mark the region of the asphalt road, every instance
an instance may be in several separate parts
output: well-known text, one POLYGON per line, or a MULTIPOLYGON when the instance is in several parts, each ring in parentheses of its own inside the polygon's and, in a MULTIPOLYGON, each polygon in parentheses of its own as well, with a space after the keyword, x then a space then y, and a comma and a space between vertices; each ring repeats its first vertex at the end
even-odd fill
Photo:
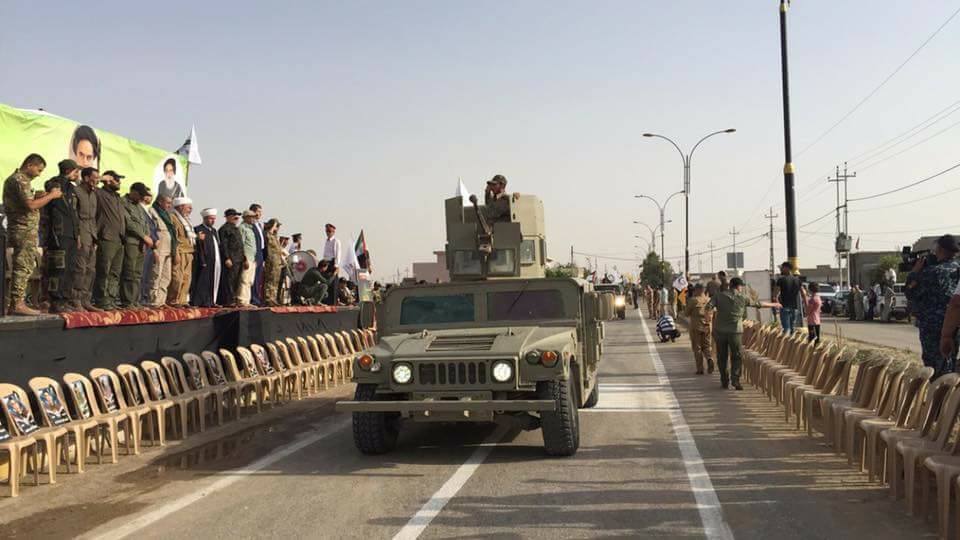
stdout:
POLYGON ((919 354, 921 350, 917 328, 908 322, 891 322, 887 323, 868 321, 851 321, 847 319, 831 318, 823 317, 821 328, 822 334, 835 336, 841 334, 844 338, 871 344, 898 349, 906 349, 919 354))
POLYGON ((847 467, 846 461, 784 423, 781 410, 755 391, 721 391, 716 376, 695 376, 687 342, 653 346, 642 323, 632 311, 627 320, 609 323, 603 366, 600 405, 581 414, 582 445, 576 457, 552 459, 543 455, 540 433, 482 425, 419 425, 404 431, 398 451, 378 458, 359 455, 353 448, 348 416, 332 412, 332 401, 351 392, 346 386, 322 398, 285 405, 262 415, 260 427, 247 420, 229 425, 229 436, 215 430, 163 451, 149 449, 140 457, 121 458, 120 465, 92 466, 85 475, 64 475, 56 486, 24 487, 21 498, 0 500, 0 535, 7 537, 86 538, 584 538, 606 537, 723 538, 857 538, 890 539, 933 537, 932 527, 905 515, 899 505, 888 501, 885 490, 847 467))

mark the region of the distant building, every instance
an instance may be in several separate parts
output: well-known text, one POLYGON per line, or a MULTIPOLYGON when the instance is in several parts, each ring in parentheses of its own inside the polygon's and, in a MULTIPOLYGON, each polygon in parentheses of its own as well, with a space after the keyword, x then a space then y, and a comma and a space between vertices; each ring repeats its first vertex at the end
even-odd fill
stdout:
POLYGON ((829 265, 818 265, 814 268, 801 268, 799 272, 801 276, 805 276, 808 282, 825 283, 835 284, 839 282, 840 278, 840 273, 838 269, 829 265))
POLYGON ((899 256, 899 252, 893 251, 861 251, 850 254, 850 275, 852 283, 864 287, 870 286, 870 276, 872 271, 877 268, 882 257, 893 255, 894 256, 899 256))
POLYGON ((418 281, 422 280, 428 283, 445 283, 450 281, 450 277, 446 262, 445 251, 433 251, 436 261, 432 262, 414 262, 412 266, 414 279, 418 281))

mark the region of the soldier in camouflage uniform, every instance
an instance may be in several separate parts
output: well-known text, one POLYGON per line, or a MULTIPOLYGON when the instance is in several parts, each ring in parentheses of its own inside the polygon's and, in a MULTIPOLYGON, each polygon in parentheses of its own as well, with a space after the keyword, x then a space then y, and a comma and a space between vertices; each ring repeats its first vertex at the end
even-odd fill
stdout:
POLYGON ((952 235, 945 235, 936 240, 932 254, 919 259, 906 280, 905 293, 910 308, 917 321, 924 365, 935 368, 934 378, 954 371, 957 352, 955 348, 949 355, 942 354, 940 350, 941 333, 948 304, 957 286, 960 269, 955 257, 960 248, 952 235))
POLYGON ((7 243, 13 250, 10 292, 10 313, 16 315, 35 316, 41 313, 28 307, 24 301, 28 282, 35 265, 35 256, 38 239, 40 210, 50 202, 61 197, 62 193, 58 187, 54 187, 47 193, 42 196, 35 198, 30 182, 39 176, 45 168, 46 161, 38 154, 31 154, 24 161, 19 169, 15 171, 5 180, 3 188, 3 199, 4 211, 7 218, 7 243))
POLYGON ((123 259, 121 272, 120 307, 124 309, 139 309, 141 305, 141 280, 144 267, 144 257, 145 247, 152 248, 154 244, 148 225, 149 217, 141 204, 143 198, 150 196, 151 192, 143 183, 137 182, 131 185, 129 193, 121 199, 125 214, 125 229, 123 247, 123 259))

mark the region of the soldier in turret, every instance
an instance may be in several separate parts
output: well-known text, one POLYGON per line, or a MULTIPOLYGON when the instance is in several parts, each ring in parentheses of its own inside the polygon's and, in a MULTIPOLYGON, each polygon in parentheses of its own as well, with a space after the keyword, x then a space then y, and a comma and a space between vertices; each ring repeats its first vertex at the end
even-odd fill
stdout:
POLYGON ((485 209, 484 213, 487 220, 492 223, 497 222, 507 222, 511 221, 510 212, 509 195, 506 191, 507 180, 503 175, 497 174, 492 179, 487 182, 484 199, 485 209))

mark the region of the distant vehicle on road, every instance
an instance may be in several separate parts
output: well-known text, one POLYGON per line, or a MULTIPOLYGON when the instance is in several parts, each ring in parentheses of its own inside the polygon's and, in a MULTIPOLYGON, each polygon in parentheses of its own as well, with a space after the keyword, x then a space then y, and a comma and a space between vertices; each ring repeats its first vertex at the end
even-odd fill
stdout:
POLYGON ((847 315, 847 304, 850 293, 851 294, 849 290, 844 290, 836 293, 829 311, 824 308, 821 312, 826 312, 838 317, 842 317, 847 315))
POLYGON ((909 315, 907 301, 904 290, 905 284, 901 283, 897 283, 893 285, 894 293, 893 305, 891 311, 891 317, 899 321, 907 319, 909 315))
POLYGON ((836 303, 837 290, 833 285, 826 283, 818 283, 819 288, 818 293, 822 300, 821 313, 829 314, 833 313, 835 303, 836 303))
POLYGON ((614 303, 617 317, 621 320, 625 320, 626 306, 626 292, 623 284, 595 284, 595 290, 599 292, 607 292, 614 295, 614 303))

